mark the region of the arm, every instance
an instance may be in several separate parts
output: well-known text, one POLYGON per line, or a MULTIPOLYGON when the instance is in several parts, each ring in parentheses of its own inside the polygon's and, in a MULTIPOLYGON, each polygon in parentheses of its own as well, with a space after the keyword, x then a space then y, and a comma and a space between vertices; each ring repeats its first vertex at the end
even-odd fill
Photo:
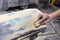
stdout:
POLYGON ((56 18, 60 16, 60 9, 50 14, 50 16, 53 16, 51 17, 56 18))

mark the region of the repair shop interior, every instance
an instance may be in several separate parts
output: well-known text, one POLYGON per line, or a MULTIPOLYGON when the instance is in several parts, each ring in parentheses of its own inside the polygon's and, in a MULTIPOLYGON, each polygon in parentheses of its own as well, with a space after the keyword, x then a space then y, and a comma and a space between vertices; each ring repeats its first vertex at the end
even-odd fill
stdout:
POLYGON ((60 40, 60 0, 0 0, 0 40, 60 40))

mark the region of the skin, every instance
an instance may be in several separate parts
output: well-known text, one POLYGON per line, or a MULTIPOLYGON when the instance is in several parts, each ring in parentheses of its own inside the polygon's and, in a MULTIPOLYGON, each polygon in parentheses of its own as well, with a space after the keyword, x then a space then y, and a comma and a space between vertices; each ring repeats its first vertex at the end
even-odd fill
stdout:
POLYGON ((45 24, 53 20, 59 16, 60 16, 60 9, 50 14, 39 14, 39 20, 38 18, 39 22, 39 23, 44 24, 45 24))

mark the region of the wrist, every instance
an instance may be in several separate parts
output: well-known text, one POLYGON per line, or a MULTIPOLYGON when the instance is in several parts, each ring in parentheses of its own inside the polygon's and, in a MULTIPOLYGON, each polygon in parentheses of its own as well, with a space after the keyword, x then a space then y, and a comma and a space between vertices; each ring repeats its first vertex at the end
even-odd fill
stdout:
POLYGON ((60 16, 60 12, 58 11, 52 13, 48 16, 51 16, 53 19, 56 18, 60 16))
POLYGON ((48 15, 51 17, 49 18, 54 19, 58 17, 53 13, 48 15))

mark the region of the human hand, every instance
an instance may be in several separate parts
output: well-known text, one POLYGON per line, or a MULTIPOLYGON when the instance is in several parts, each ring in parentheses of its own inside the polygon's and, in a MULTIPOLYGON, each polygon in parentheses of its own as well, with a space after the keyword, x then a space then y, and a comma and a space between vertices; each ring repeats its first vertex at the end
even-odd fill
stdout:
POLYGON ((49 22, 53 19, 53 16, 50 14, 39 14, 38 19, 39 23, 41 24, 45 24, 49 22))

